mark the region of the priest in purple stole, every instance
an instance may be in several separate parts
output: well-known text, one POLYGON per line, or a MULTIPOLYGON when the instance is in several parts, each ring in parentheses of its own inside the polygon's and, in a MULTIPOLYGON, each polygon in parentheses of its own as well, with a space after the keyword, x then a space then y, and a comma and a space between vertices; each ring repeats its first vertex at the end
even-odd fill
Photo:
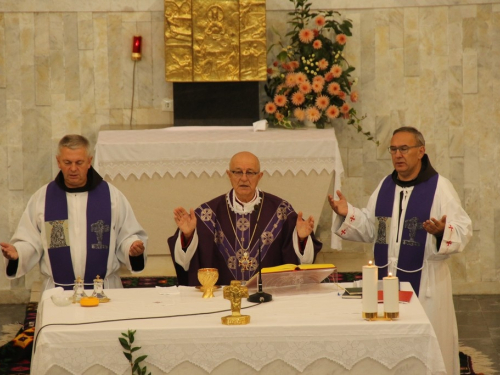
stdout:
POLYGON ((284 264, 294 264, 313 263, 316 255, 323 245, 313 236, 314 222, 313 217, 303 220, 301 211, 297 214, 288 202, 256 188, 262 175, 258 158, 249 152, 240 152, 231 159, 228 173, 233 189, 227 193, 203 204, 195 210, 186 211, 183 207, 174 208, 174 218, 179 229, 168 241, 179 283, 183 285, 199 285, 197 274, 199 268, 217 268, 219 273, 218 284, 229 285, 231 280, 248 280, 258 271, 259 247, 261 252, 261 267, 269 267, 284 264))
POLYGON ((425 141, 423 135, 414 127, 403 127, 394 131, 389 149, 395 169, 392 174, 383 179, 370 198, 366 208, 359 209, 349 204, 341 192, 337 191, 339 201, 329 196, 330 206, 339 215, 333 224, 333 229, 342 239, 374 243, 374 253, 375 263, 379 268, 379 278, 385 277, 389 271, 401 280, 410 282, 435 330, 448 374, 460 374, 457 325, 452 296, 452 286, 450 273, 446 260, 452 254, 462 252, 472 235, 471 220, 462 207, 458 196, 450 181, 437 173, 432 166, 425 151, 425 141))
POLYGON ((92 289, 94 279, 98 276, 103 279, 105 288, 121 288, 122 284, 118 272, 123 263, 131 272, 139 272, 144 269, 146 262, 145 246, 147 239, 146 234, 135 218, 132 208, 122 193, 105 181, 91 166, 92 157, 89 153, 89 142, 85 137, 78 135, 67 135, 61 139, 56 158, 60 171, 55 180, 39 189, 30 199, 14 235, 10 243, 0 243, 6 262, 6 274, 9 279, 21 277, 27 273, 38 263, 44 279, 42 290, 59 286, 71 290, 77 277, 83 278, 86 289, 92 289))

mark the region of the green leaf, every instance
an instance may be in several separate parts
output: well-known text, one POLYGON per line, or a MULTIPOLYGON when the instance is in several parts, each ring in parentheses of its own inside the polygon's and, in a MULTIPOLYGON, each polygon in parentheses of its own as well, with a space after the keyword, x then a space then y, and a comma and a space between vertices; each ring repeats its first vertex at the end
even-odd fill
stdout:
POLYGON ((131 349, 131 353, 132 353, 142 348, 140 347, 135 347, 131 349))
POLYGON ((124 352, 123 353, 129 362, 132 362, 132 355, 130 353, 124 352))
POLYGON ((120 343, 123 348, 127 350, 130 350, 130 345, 129 345, 127 340, 123 338, 119 338, 120 343))
POLYGON ((143 361, 149 356, 145 355, 142 355, 144 356, 140 356, 136 359, 135 359, 134 363, 138 364, 143 361))

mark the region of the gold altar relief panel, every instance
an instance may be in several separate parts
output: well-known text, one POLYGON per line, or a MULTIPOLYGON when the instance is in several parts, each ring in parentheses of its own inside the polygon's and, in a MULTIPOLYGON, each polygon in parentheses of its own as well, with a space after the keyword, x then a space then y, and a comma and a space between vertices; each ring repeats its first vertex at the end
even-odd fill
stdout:
POLYGON ((257 81, 266 79, 266 27, 265 0, 256 1, 250 0, 165 0, 165 46, 166 80, 174 82, 196 82, 247 81, 257 81))
POLYGON ((164 23, 165 33, 165 49, 166 81, 192 81, 193 72, 192 49, 192 7, 191 0, 165 0, 165 19, 164 23))

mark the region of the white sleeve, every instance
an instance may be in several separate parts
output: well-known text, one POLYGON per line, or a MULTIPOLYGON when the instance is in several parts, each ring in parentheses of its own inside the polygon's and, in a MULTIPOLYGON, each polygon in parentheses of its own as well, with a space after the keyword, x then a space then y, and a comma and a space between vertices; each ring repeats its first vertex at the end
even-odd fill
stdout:
POLYGON ((439 220, 446 214, 446 223, 440 248, 438 254, 443 255, 461 252, 469 241, 473 233, 471 220, 468 215, 462 207, 459 197, 450 181, 440 175, 436 196, 437 200, 435 209, 432 210, 432 214, 436 214, 436 219, 439 220), (440 212, 435 213, 436 209, 440 212))
POLYGON ((198 246, 198 240, 197 231, 194 232, 190 243, 185 252, 182 248, 182 244, 181 239, 182 233, 179 229, 178 237, 176 241, 174 250, 175 258, 176 263, 183 267, 185 271, 189 271, 190 262, 195 253, 198 246))
POLYGON ((303 254, 300 253, 300 245, 298 241, 298 235, 295 227, 293 234, 292 233, 293 239, 293 247, 296 254, 301 264, 312 264, 314 261, 314 248, 313 241, 310 235, 307 238, 307 239, 303 254))
MULTIPOLYGON (((44 253, 42 238, 42 231, 43 219, 43 213, 45 201, 45 195, 46 185, 35 193, 30 199, 22 215, 17 228, 11 240, 12 245, 16 247, 19 257, 18 269, 15 275, 8 277, 10 279, 21 277, 30 271, 40 260, 44 253)), ((5 268, 8 264, 8 260, 5 259, 5 268)))
POLYGON ((144 264, 146 267, 147 255, 147 243, 148 237, 146 233, 135 217, 132 207, 124 195, 115 187, 110 184, 109 183, 112 200, 112 213, 115 217, 116 249, 116 254, 120 262, 126 265, 129 270, 133 271, 130 264, 129 253, 130 248, 133 242, 140 240, 144 243, 145 250, 143 254, 144 258, 144 264))
POLYGON ((348 212, 345 218, 338 215, 334 222, 332 227, 336 234, 343 239, 347 240, 371 243, 375 240, 375 210, 378 194, 382 184, 383 180, 382 180, 377 188, 370 197, 367 207, 362 209, 357 208, 348 203, 348 212))

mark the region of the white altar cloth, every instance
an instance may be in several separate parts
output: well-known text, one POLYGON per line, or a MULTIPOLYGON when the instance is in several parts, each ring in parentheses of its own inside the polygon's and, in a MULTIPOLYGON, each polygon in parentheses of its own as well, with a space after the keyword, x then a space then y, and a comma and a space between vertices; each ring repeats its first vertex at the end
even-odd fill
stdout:
POLYGON ((251 324, 244 326, 223 326, 220 318, 230 314, 229 301, 222 299, 222 290, 218 288, 213 299, 202 299, 200 290, 180 286, 178 295, 161 295, 158 289, 111 289, 105 291, 112 301, 92 308, 85 308, 75 304, 65 307, 56 307, 48 296, 50 289, 44 293, 37 319, 37 333, 32 363, 32 373, 39 375, 50 374, 125 374, 130 371, 118 339, 127 329, 136 330, 134 346, 142 347, 133 356, 148 355, 144 364, 154 374, 173 373, 184 366, 216 374, 242 373, 235 367, 244 366, 254 373, 280 360, 294 371, 304 371, 314 363, 326 359, 329 369, 322 373, 331 374, 334 365, 348 373, 365 374, 356 370, 359 363, 368 360, 372 361, 370 374, 444 374, 444 366, 437 340, 431 325, 416 296, 407 304, 400 304, 400 319, 392 322, 368 322, 361 319, 361 300, 343 299, 339 296, 334 284, 321 284, 315 293, 298 295, 275 295, 272 302, 254 306, 246 300, 242 301, 242 312, 251 316, 251 324), (223 363, 232 363, 232 367, 224 370, 223 363), (411 368, 417 362, 418 370, 411 368))
POLYGON ((193 173, 198 177, 204 172, 211 176, 217 172, 221 177, 228 168, 229 158, 236 153, 245 150, 250 150, 259 157, 265 171, 271 175, 276 172, 283 174, 290 170, 295 176, 300 170, 308 174, 314 170, 319 174, 324 170, 331 174, 335 169, 340 180, 343 168, 334 129, 308 129, 294 130, 270 129, 266 131, 254 132, 252 127, 235 126, 213 127, 195 126, 191 127, 172 127, 160 129, 110 131, 99 131, 94 164, 102 176, 108 176, 113 180, 119 173, 126 179, 132 174, 139 178, 144 174, 151 178, 155 172, 162 177, 167 173, 174 177, 179 173, 187 177, 189 173, 193 173))

